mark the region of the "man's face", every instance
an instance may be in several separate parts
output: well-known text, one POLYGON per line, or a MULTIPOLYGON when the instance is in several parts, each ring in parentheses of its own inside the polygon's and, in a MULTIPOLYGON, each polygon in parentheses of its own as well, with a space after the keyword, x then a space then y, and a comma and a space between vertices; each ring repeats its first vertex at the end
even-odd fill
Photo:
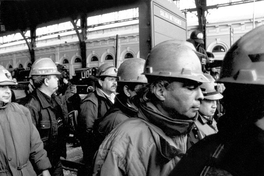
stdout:
POLYGON ((58 88, 58 79, 56 75, 51 75, 50 78, 46 78, 48 82, 47 81, 48 85, 48 88, 51 94, 55 92, 58 88))
POLYGON ((0 86, 0 101, 5 102, 3 103, 7 103, 11 101, 11 95, 12 97, 11 91, 9 87, 10 86, 0 86))
POLYGON ((201 104, 200 109, 199 111, 204 115, 210 117, 214 115, 216 110, 217 106, 216 100, 209 100, 206 99, 202 100, 201 104))
POLYGON ((200 88, 200 83, 198 83, 194 81, 188 80, 186 80, 182 82, 175 81, 171 83, 165 88, 164 93, 165 98, 163 102, 163 108, 167 113, 167 115, 173 118, 179 114, 185 116, 189 118, 193 118, 197 113, 200 107, 200 101, 204 98, 202 92, 200 88))
POLYGON ((113 77, 105 77, 104 80, 99 80, 100 85, 102 86, 102 89, 106 94, 111 95, 109 94, 114 93, 116 92, 117 84, 117 78, 113 77))

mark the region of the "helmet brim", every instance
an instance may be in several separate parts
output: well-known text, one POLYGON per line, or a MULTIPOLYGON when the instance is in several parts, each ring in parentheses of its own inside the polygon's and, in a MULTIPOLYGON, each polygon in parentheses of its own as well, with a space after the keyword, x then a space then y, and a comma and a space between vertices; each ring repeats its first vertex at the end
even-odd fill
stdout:
POLYGON ((205 82, 211 82, 202 74, 195 74, 185 75, 187 74, 182 75, 178 74, 174 75, 175 74, 167 75, 162 75, 158 73, 155 74, 154 72, 152 73, 144 73, 144 75, 149 76, 165 77, 177 78, 186 79, 202 83, 205 82))
POLYGON ((223 95, 217 92, 215 92, 215 94, 206 95, 205 94, 204 99, 211 100, 219 100, 223 98, 223 95))
POLYGON ((17 82, 13 81, 2 81, 4 82, 0 82, 0 86, 8 86, 17 85, 17 82))

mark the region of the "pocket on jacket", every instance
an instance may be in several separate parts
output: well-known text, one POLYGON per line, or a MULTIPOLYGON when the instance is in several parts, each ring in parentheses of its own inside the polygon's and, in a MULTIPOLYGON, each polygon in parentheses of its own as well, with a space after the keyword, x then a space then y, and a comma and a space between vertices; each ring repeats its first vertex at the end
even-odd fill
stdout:
POLYGON ((39 132, 42 140, 45 146, 45 143, 48 139, 50 135, 51 127, 51 125, 49 121, 41 121, 39 125, 39 132))

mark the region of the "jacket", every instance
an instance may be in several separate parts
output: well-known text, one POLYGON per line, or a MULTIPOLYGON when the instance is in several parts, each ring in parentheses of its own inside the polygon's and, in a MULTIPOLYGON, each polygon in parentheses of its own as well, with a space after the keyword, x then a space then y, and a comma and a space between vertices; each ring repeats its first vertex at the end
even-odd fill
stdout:
POLYGON ((209 119, 209 117, 205 117, 201 114, 199 114, 189 135, 192 140, 190 140, 192 143, 192 145, 207 136, 214 134, 218 132, 218 128, 217 127, 216 122, 212 117, 212 120, 209 119))
POLYGON ((36 126, 39 132, 44 145, 45 150, 47 150, 48 156, 53 166, 60 162, 60 156, 66 157, 66 136, 64 124, 65 122, 65 118, 63 115, 62 109, 58 100, 54 97, 50 98, 43 94, 40 90, 36 89, 31 95, 29 102, 25 105, 29 108, 33 119, 33 122, 36 126))
POLYGON ((98 120, 101 119, 110 108, 113 104, 99 89, 98 87, 95 91, 90 93, 82 100, 77 121, 78 121, 78 133, 81 144, 81 145, 83 152, 84 161, 85 163, 90 165, 92 161, 94 154, 98 148, 98 142, 94 134, 95 124, 97 124, 98 120))
POLYGON ((41 173, 44 170, 51 168, 51 165, 46 152, 43 148, 43 143, 40 138, 39 134, 36 128, 32 122, 31 116, 29 110, 23 106, 16 103, 10 103, 5 106, 0 108, 0 146, 0 175, 3 176, 13 175, 16 176, 35 176, 36 174, 34 168, 37 172, 37 174, 41 173))
POLYGON ((139 108, 139 118, 130 118, 114 129, 105 139, 101 145, 96 156, 94 165, 93 174, 95 176, 102 176, 106 175, 111 176, 121 176, 125 175, 130 176, 164 176, 168 175, 180 159, 187 149, 187 136, 190 126, 189 122, 183 123, 184 129, 179 126, 179 130, 175 136, 171 136, 163 130, 163 126, 161 125, 162 121, 158 124, 151 122, 150 115, 152 119, 157 119, 165 121, 165 118, 170 118, 165 116, 149 102, 150 103, 145 104, 139 108))
POLYGON ((98 131, 100 135, 104 138, 107 135, 118 125, 124 121, 132 117, 137 117, 138 115, 138 110, 131 102, 130 105, 129 105, 122 103, 120 99, 118 98, 119 96, 117 95, 115 99, 115 103, 108 112, 107 112, 98 125, 98 131))
POLYGON ((206 137, 193 146, 182 159, 169 176, 195 176, 199 175, 208 176, 212 175, 216 176, 220 175, 231 176, 264 176, 264 131, 253 124, 248 124, 250 125, 245 126, 242 130, 235 133, 228 137, 221 130, 216 134, 211 135, 206 137))

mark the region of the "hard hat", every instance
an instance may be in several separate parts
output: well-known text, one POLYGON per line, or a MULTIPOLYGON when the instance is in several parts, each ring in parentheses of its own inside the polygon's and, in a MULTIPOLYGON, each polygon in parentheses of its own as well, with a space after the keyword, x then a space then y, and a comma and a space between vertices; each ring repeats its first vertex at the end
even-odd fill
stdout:
POLYGON ((52 60, 53 59, 47 58, 41 58, 37 60, 33 63, 33 64, 31 68, 30 74, 30 78, 31 76, 48 75, 60 75, 61 73, 57 70, 57 66, 56 65, 52 60))
POLYGON ((198 30, 195 30, 191 33, 190 38, 191 39, 199 43, 205 44, 204 43, 204 36, 202 32, 198 30))
POLYGON ((144 59, 140 58, 131 58, 126 60, 119 66, 117 75, 119 79, 118 78, 118 82, 128 82, 143 83, 147 83, 147 79, 146 79, 145 75, 142 74, 143 72, 145 61, 144 59))
POLYGON ((171 77, 177 78, 181 78, 193 80, 199 82, 208 82, 208 80, 203 74, 200 61, 194 50, 190 46, 189 42, 179 42, 175 40, 170 40, 161 43, 157 45, 152 49, 150 54, 147 59, 144 70, 144 74, 147 76, 171 77))
POLYGON ((0 86, 16 85, 17 85, 17 82, 16 81, 12 79, 12 75, 11 74, 8 70, 1 65, 0 66, 0 86))
POLYGON ((104 76, 113 77, 117 77, 117 68, 110 63, 105 63, 103 64, 98 68, 96 76, 99 77, 106 77, 104 76))
POLYGON ((214 78, 209 74, 204 74, 205 76, 210 82, 206 82, 202 83, 202 85, 200 86, 203 92, 204 98, 204 99, 211 100, 218 100, 223 98, 223 95, 219 93, 216 89, 217 83, 216 83, 214 78))
POLYGON ((264 28, 264 24, 250 31, 243 36, 235 43, 231 47, 226 54, 224 58, 221 70, 219 82, 226 83, 230 83, 251 84, 264 85, 264 28))

